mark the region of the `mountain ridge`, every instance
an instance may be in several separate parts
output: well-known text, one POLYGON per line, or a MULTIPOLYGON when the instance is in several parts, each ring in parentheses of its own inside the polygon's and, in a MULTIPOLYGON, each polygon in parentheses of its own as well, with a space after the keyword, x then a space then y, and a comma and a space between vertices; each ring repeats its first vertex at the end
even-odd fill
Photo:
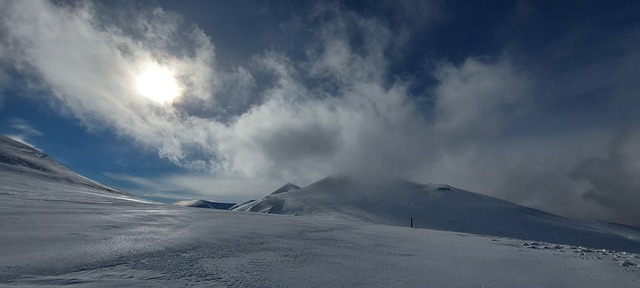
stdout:
POLYGON ((81 175, 63 165, 42 151, 38 149, 6 136, 0 136, 0 171, 11 174, 15 177, 19 176, 23 177, 27 176, 54 182, 78 185, 106 192, 112 194, 123 196, 132 197, 130 194, 112 187, 103 184, 81 175))

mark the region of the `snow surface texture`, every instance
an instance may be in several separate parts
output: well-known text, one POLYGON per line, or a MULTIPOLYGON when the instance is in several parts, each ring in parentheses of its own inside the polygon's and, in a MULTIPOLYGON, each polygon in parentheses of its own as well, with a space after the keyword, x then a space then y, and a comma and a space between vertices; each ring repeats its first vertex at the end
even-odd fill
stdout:
MULTIPOLYGON (((52 161, 41 161, 36 168, 6 163, 0 167, 0 286, 20 287, 76 285, 82 287, 420 287, 637 287, 640 282, 640 254, 512 239, 424 229, 418 229, 320 217, 297 217, 205 209, 193 209, 147 202, 97 186, 87 185, 73 174, 67 174, 69 179, 56 178, 39 172, 43 169, 53 170, 58 164, 52 161)), ((0 152, 6 157, 8 147, 3 142, 0 152)), ((26 158, 32 152, 27 149, 17 153, 26 158)))
POLYGON ((444 185, 431 184, 425 185, 404 181, 386 181, 378 184, 364 183, 349 177, 328 177, 306 187, 282 193, 272 194, 261 199, 233 208, 236 211, 247 211, 264 213, 331 217, 356 220, 380 224, 403 226, 409 226, 412 218, 414 227, 507 237, 592 247, 596 248, 640 252, 640 229, 613 224, 580 222, 564 218, 537 210, 524 207, 502 200, 444 185))

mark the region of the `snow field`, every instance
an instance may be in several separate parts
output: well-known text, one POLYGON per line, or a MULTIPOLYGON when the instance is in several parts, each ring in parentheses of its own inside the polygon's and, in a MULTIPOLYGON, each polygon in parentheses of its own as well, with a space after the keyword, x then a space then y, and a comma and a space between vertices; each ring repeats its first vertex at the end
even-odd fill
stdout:
MULTIPOLYGON (((373 207, 393 212, 397 207, 388 208, 390 201, 369 206, 342 206, 341 202, 325 202, 335 197, 330 194, 315 194, 315 206, 263 206, 267 208, 287 209, 300 207, 321 213, 298 216, 187 208, 174 205, 165 205, 139 199, 79 176, 45 156, 20 146, 0 142, 0 154, 6 162, 0 164, 0 287, 68 286, 89 287, 637 287, 640 282, 640 255, 620 250, 587 248, 574 245, 519 240, 510 238, 378 224, 351 216, 364 215, 379 220, 389 215, 361 208, 373 207)), ((637 232, 631 228, 600 224, 601 228, 590 226, 577 228, 602 233, 602 226, 616 233, 600 239, 626 239, 624 243, 637 243, 637 232)), ((302 189, 289 189, 272 197, 282 203, 302 189)), ((510 206, 472 193, 481 202, 466 202, 467 206, 490 203, 510 206)), ((552 217, 542 219, 567 225, 574 223, 552 217)), ((310 200, 303 192, 299 201, 310 200)), ((434 197, 443 196, 436 187, 434 197)), ((394 198, 372 198, 376 201, 394 198)), ((341 192, 340 188, 326 191, 341 192)), ((363 195, 349 194, 351 198, 363 195)))

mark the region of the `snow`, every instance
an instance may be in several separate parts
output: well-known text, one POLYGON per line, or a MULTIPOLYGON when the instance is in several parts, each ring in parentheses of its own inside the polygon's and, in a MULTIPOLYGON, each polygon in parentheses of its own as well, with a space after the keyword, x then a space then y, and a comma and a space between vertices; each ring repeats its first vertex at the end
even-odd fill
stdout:
POLYGON ((288 192, 296 190, 302 188, 292 183, 288 183, 271 193, 273 195, 288 192))
POLYGON ((245 211, 265 213, 329 217, 362 221, 371 223, 401 226, 409 226, 412 218, 414 227, 506 237, 618 250, 640 252, 640 229, 614 224, 581 222, 568 219, 487 196, 455 188, 448 185, 432 184, 423 185, 406 181, 391 180, 377 183, 363 182, 354 178, 341 176, 325 178, 306 187, 284 193, 272 194, 261 199, 232 209, 236 211, 245 211))
MULTIPOLYGON (((640 255, 629 252, 597 249, 568 245, 427 229, 417 229, 315 215, 299 217, 206 209, 194 209, 146 201, 79 181, 73 174, 67 174, 71 181, 54 178, 12 165, 2 165, 0 172, 0 286, 20 287, 77 285, 83 287, 354 287, 637 287, 640 280, 640 255)), ((50 162, 44 161, 39 168, 51 169, 50 162)), ((0 154, 6 155, 7 146, 0 146, 0 154)))
POLYGON ((51 180, 57 182, 64 182, 76 186, 84 186, 101 190, 100 194, 117 194, 127 196, 131 196, 126 193, 107 186, 80 175, 70 170, 39 150, 23 143, 4 136, 0 136, 0 169, 18 175, 22 175, 30 178, 51 180))
MULTIPOLYGON (((251 200, 241 203, 239 203, 229 208, 229 210, 240 211, 251 211, 252 207, 257 203, 257 200, 251 200)), ((288 192, 296 190, 302 188, 292 183, 287 183, 270 194, 270 195, 274 195, 288 192)))

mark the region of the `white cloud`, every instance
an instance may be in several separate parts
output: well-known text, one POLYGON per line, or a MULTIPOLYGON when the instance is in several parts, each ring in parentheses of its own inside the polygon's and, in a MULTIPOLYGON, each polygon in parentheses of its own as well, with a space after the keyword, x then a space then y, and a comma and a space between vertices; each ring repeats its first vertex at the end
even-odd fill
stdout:
POLYGON ((33 75, 77 118, 90 128, 109 127, 145 146, 156 149, 161 156, 185 167, 212 171, 218 175, 225 174, 256 178, 273 177, 283 180, 310 179, 341 171, 360 170, 364 162, 379 162, 373 167, 383 165, 376 147, 385 149, 383 158, 391 161, 398 154, 393 146, 412 138, 405 135, 405 129, 415 129, 412 119, 414 115, 403 86, 398 84, 386 89, 381 81, 386 66, 382 54, 391 36, 387 30, 373 19, 343 16, 336 9, 330 12, 342 21, 338 25, 330 21, 321 33, 323 38, 316 50, 318 57, 310 56, 309 64, 300 66, 279 53, 269 52, 255 57, 256 67, 273 75, 275 79, 270 89, 259 92, 263 100, 261 104, 233 116, 226 125, 215 118, 190 114, 189 105, 179 103, 216 103, 214 94, 234 93, 229 84, 220 85, 218 77, 231 84, 235 78, 241 90, 252 86, 253 78, 247 69, 239 68, 229 73, 215 72, 213 45, 199 29, 192 30, 193 39, 184 50, 195 52, 172 57, 170 53, 182 30, 179 18, 156 9, 145 18, 139 18, 124 28, 96 24, 92 6, 76 8, 57 6, 44 2, 14 2, 6 5, 3 25, 14 53, 20 56, 17 61, 26 69, 23 73, 33 75), (143 65, 149 62, 171 65, 179 71, 187 92, 174 106, 152 104, 136 92, 132 81, 143 65), (336 62, 332 57, 332 44, 348 46, 346 35, 331 36, 352 25, 358 26, 354 33, 363 34, 363 55, 347 50, 340 57, 345 59, 336 62), (322 77, 338 79, 340 90, 308 89, 300 75, 322 70, 322 77), (396 131, 395 140, 385 139, 384 132, 390 129, 396 131), (123 31, 132 31, 140 36, 136 39, 123 31))
MULTIPOLYGON (((49 90, 71 114, 90 128, 109 127, 143 145, 157 149, 162 156, 182 165, 192 165, 188 158, 186 146, 194 144, 193 136, 186 133, 195 126, 203 126, 202 121, 193 118, 169 106, 151 103, 137 92, 134 84, 136 75, 143 69, 146 63, 156 63, 169 66, 179 72, 179 76, 188 93, 182 96, 205 98, 210 94, 209 79, 213 74, 212 69, 213 47, 200 30, 192 31, 193 39, 194 53, 181 58, 160 52, 173 35, 155 35, 149 38, 164 40, 147 43, 133 38, 110 26, 102 28, 97 23, 91 6, 76 8, 58 6, 42 1, 3 2, 2 26, 7 36, 5 43, 17 57, 15 64, 26 74, 37 78, 43 89, 49 90)), ((155 33, 179 33, 169 27, 173 24, 169 21, 168 26, 156 31, 142 31, 147 35, 155 33)), ((155 12, 155 17, 163 17, 163 13, 155 12)), ((205 122, 204 126, 216 125, 205 122)), ((209 143, 196 143, 201 146, 209 143)))
POLYGON ((41 136, 45 134, 43 133, 29 125, 29 123, 22 119, 12 119, 11 124, 12 129, 17 130, 19 133, 25 137, 34 136, 41 136))
POLYGON ((436 105, 437 120, 436 124, 437 128, 448 132, 465 135, 469 137, 493 136, 503 127, 506 115, 523 106, 529 84, 527 78, 523 77, 522 73, 518 73, 508 60, 503 58, 493 62, 484 63, 480 59, 468 58, 459 68, 449 64, 444 64, 439 67, 436 76, 440 83, 436 91, 437 100, 436 105))
POLYGON ((15 131, 14 134, 8 135, 8 137, 31 147, 35 149, 40 150, 34 145, 29 142, 28 138, 35 137, 43 136, 45 134, 40 131, 34 128, 26 121, 22 119, 15 118, 11 120, 11 128, 15 131))
POLYGON ((179 17, 157 10, 130 18, 136 20, 121 27, 97 25, 92 6, 73 8, 40 2, 12 2, 4 5, 3 25, 14 53, 20 56, 17 61, 27 70, 23 73, 35 75, 72 114, 90 128, 108 127, 144 146, 156 149, 159 155, 185 167, 211 171, 217 175, 231 175, 256 179, 273 178, 283 181, 308 182, 330 174, 347 173, 371 177, 419 174, 424 163, 438 158, 436 151, 446 151, 448 133, 455 132, 459 135, 481 127, 497 127, 508 107, 521 99, 527 84, 505 59, 494 62, 471 59, 459 67, 448 64, 441 66, 438 75, 435 127, 418 114, 407 91, 407 82, 386 83, 387 63, 384 52, 407 35, 395 35, 378 20, 343 11, 333 6, 320 6, 315 17, 323 21, 317 32, 318 42, 309 47, 307 60, 296 64, 286 56, 272 51, 254 57, 255 68, 272 75, 274 80, 268 89, 257 92, 262 100, 224 122, 195 111, 194 104, 211 108, 218 94, 244 94, 241 106, 246 106, 248 93, 253 85, 252 72, 243 67, 227 73, 215 70, 214 49, 208 38, 199 29, 190 29, 192 42, 180 42, 183 28, 179 17), (132 81, 146 62, 172 65, 184 73, 181 77, 187 92, 174 106, 153 104, 136 92, 132 81), (185 52, 173 57, 171 51, 177 49, 185 52), (352 36, 362 40, 356 44, 350 42, 352 36), (234 90, 230 83, 238 85, 240 90, 234 90), (323 85, 310 87, 308 83, 318 83, 323 85))

